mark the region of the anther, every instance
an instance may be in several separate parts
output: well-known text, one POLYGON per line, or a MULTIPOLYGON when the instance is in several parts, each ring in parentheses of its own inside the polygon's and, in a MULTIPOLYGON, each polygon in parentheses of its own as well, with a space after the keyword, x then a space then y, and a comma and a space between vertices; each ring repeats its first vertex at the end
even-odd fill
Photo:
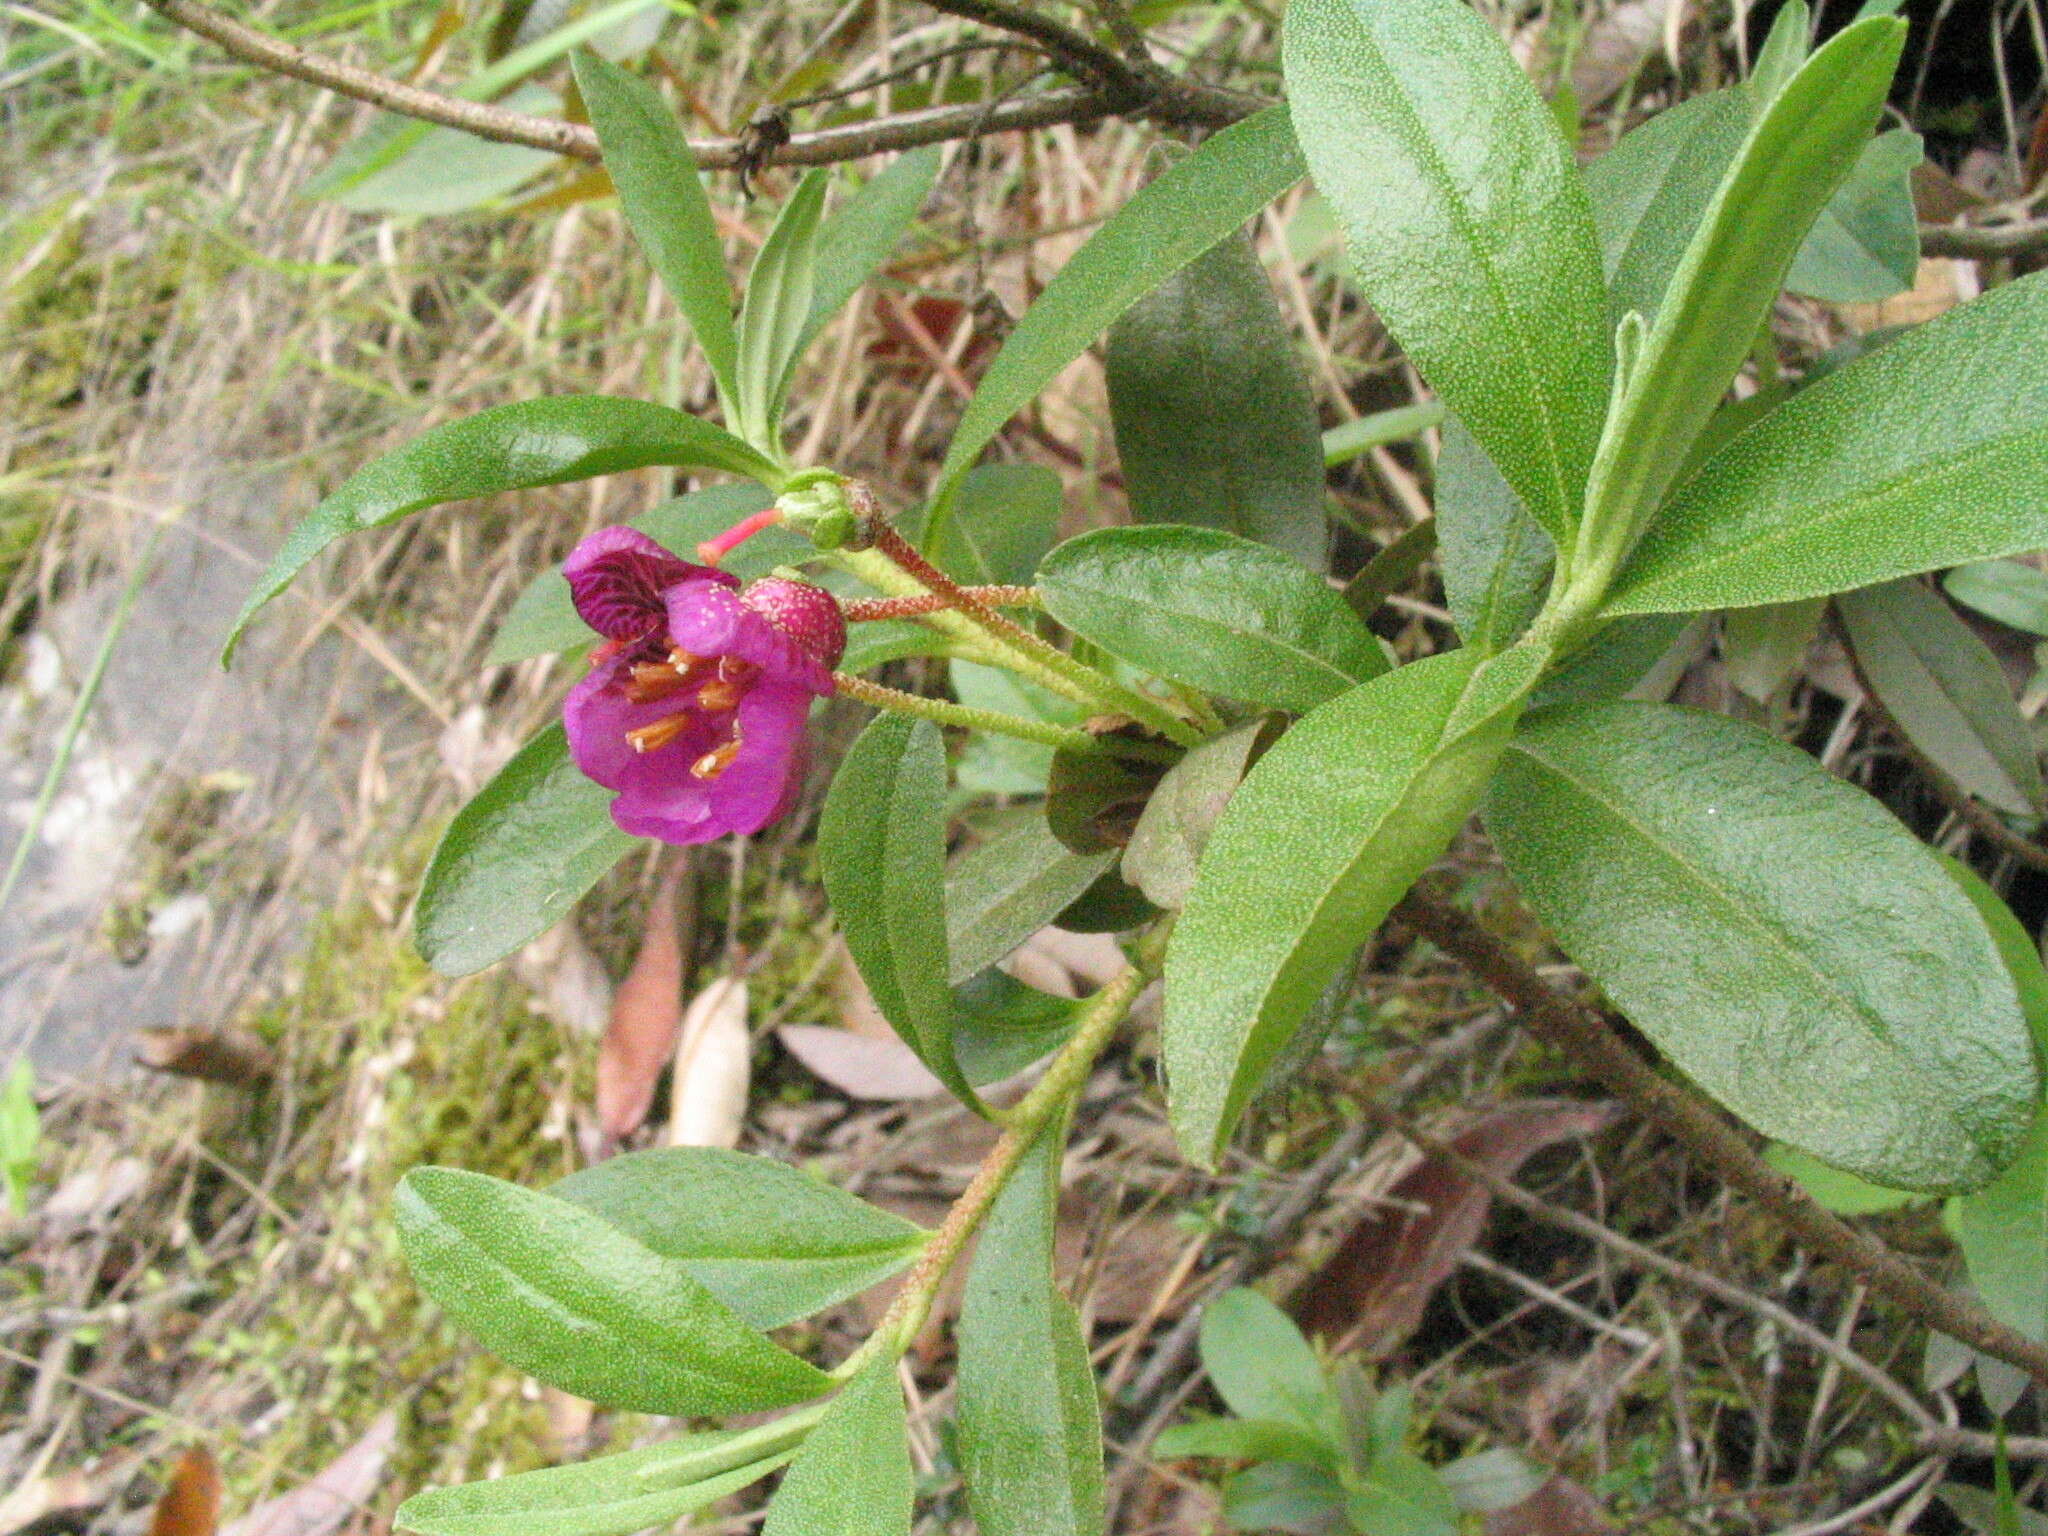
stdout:
POLYGON ((666 745, 680 735, 690 722, 690 714, 685 711, 666 716, 647 725, 627 732, 626 739, 636 752, 645 754, 666 745))
POLYGON ((734 739, 699 758, 691 765, 690 772, 693 777, 704 780, 714 779, 730 767, 740 751, 740 741, 734 739))
POLYGON ((625 691, 629 701, 635 703, 651 702, 678 692, 686 686, 687 679, 682 671, 671 663, 640 663, 631 669, 630 680, 625 691))
POLYGON ((746 683, 730 680, 721 676, 705 684, 698 694, 698 704, 704 710, 721 713, 734 709, 746 694, 746 683))

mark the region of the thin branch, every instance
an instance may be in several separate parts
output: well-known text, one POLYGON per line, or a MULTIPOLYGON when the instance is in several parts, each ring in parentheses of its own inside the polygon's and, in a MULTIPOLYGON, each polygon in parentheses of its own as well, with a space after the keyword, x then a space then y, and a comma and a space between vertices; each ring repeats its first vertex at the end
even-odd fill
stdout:
POLYGON ((2048 251, 2048 219, 1994 226, 1968 226, 1924 223, 1919 226, 1922 256, 1970 259, 1991 259, 2021 257, 2048 251))
MULTIPOLYGON (((1226 126, 1266 103, 1258 99, 1218 88, 1175 82, 1171 90, 1147 88, 1143 98, 1126 100, 1119 92, 1092 86, 1063 87, 1023 99, 923 109, 873 121, 797 133, 760 160, 764 163, 813 165, 840 163, 878 154, 1005 131, 1063 125, 1084 126, 1118 114, 1182 126, 1226 126)), ((594 163, 602 158, 591 127, 426 90, 305 49, 234 19, 197 0, 145 0, 160 15, 214 42, 235 59, 425 122, 452 127, 492 141, 519 144, 594 163)), ((740 138, 691 140, 690 149, 701 170, 733 169, 750 162, 748 145, 740 138)))
MULTIPOLYGON (((1258 95, 1180 80, 1162 69, 1143 68, 1058 22, 1000 0, 933 0, 934 7, 1030 39, 1091 83, 999 103, 928 108, 865 123, 801 132, 758 159, 763 164, 824 165, 999 132, 1064 125, 1085 126, 1115 115, 1184 127, 1223 128, 1273 103, 1258 95)), ((307 50, 219 12, 198 0, 144 0, 158 14, 208 39, 239 60, 423 122, 460 129, 487 140, 524 145, 593 163, 602 159, 594 132, 587 126, 431 91, 307 50)), ((1920 230, 1923 255, 1984 259, 2022 256, 2048 250, 2048 220, 1983 228, 1923 223, 1920 230)), ((692 140, 689 146, 700 170, 725 170, 756 163, 746 143, 737 137, 692 140)))
POLYGON ((1631 1263, 1761 1317, 1861 1379, 1889 1402, 1921 1434, 1937 1434, 1942 1427, 1929 1409, 1896 1379, 1804 1318, 1776 1302, 1638 1242, 1577 1211, 1543 1198, 1414 1125, 1405 1117, 1370 1097, 1357 1101, 1366 1123, 1397 1133, 1429 1157, 1485 1187, 1496 1198, 1611 1250, 1631 1263))
POLYGON ((1157 93, 1154 87, 1131 63, 1077 30, 1012 0, 925 0, 933 9, 1026 39, 1036 45, 1080 79, 1092 83, 1125 104, 1133 107, 1150 101, 1157 93))
POLYGON ((1457 908, 1417 889, 1401 902, 1393 914, 1463 963, 1492 990, 1523 1012, 1525 1027, 1578 1062, 1730 1186, 1749 1197, 1805 1246, 1856 1274, 1920 1322, 2017 1368, 2048 1386, 2048 1349, 2002 1324, 1974 1302, 1944 1289, 1878 1242, 1821 1208, 1794 1180, 1767 1167, 1742 1134, 1685 1089, 1664 1078, 1614 1033, 1595 1012, 1557 991, 1476 920, 1457 908))

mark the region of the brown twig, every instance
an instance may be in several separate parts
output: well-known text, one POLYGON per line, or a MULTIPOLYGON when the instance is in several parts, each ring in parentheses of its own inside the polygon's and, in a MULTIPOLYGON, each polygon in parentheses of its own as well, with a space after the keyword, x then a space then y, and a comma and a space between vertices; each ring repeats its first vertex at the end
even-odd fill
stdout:
MULTIPOLYGON (((1121 57, 1071 28, 1002 0, 932 0, 935 7, 1030 40, 1090 83, 1016 100, 924 109, 871 122, 796 133, 758 163, 821 165, 1010 130, 1090 124, 1115 115, 1186 127, 1223 128, 1272 103, 1258 95, 1192 82, 1121 57)), ((424 122, 460 129, 489 140, 523 145, 594 163, 601 159, 596 137, 589 126, 446 95, 315 53, 225 15, 198 0, 144 0, 156 12, 215 43, 234 58, 424 122)), ((2048 250, 2048 219, 1988 228, 1922 223, 1920 231, 1923 255, 1983 259, 2024 256, 2048 250)), ((744 138, 692 140, 689 147, 701 170, 731 170, 754 161, 744 138)))
POLYGON ((933 9, 997 30, 1007 32, 1035 44, 1076 77, 1103 90, 1128 108, 1141 105, 1160 93, 1131 63, 1074 28, 1011 0, 925 0, 933 9))
MULTIPOLYGON (((1092 123, 1113 115, 1141 117, 1180 126, 1226 126, 1266 103, 1256 98, 1214 87, 1174 82, 1171 90, 1147 85, 1141 97, 1095 85, 1067 87, 1016 100, 931 108, 899 114, 877 121, 796 133, 761 160, 765 163, 813 165, 839 163, 877 154, 1009 130, 1092 123)), ((222 13, 198 0, 145 0, 158 14, 212 41, 237 59, 424 122, 456 128, 490 140, 524 145, 595 163, 602 159, 594 131, 585 125, 467 100, 408 84, 300 47, 222 13)), ((701 169, 733 169, 749 161, 749 145, 738 137, 691 141, 690 149, 701 169)))
POLYGON ((2048 1349, 2003 1325, 1977 1304, 1939 1286, 1883 1245, 1818 1206, 1794 1180, 1767 1167, 1742 1134, 1686 1090, 1662 1077, 1594 1012, 1556 990, 1470 915, 1418 889, 1396 906, 1394 915, 1464 964, 1483 983, 1522 1012, 1524 1027, 1573 1058, 1726 1183, 1751 1199, 1798 1240, 1818 1254, 1844 1266, 1920 1322, 2019 1369, 2048 1386, 2048 1349))
POLYGON ((1969 226, 1923 223, 1920 227, 1921 250, 1922 256, 1986 260, 2034 255, 2048 250, 2048 219, 2002 225, 1973 227, 1969 226))

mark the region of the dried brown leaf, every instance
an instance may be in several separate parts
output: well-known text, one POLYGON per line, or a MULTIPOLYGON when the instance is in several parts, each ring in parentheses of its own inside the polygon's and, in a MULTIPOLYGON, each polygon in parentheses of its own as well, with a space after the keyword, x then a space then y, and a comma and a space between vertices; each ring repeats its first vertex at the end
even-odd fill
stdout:
POLYGON ((196 1446, 186 1450, 175 1465, 169 1481, 152 1512, 148 1536, 215 1536, 219 1524, 223 1487, 218 1465, 209 1450, 196 1446))
POLYGON ((1485 1515, 1484 1536, 1604 1536, 1615 1529, 1591 1494, 1570 1479, 1557 1474, 1548 1479, 1536 1492, 1520 1503, 1485 1515))
POLYGON ((103 1503, 106 1494, 85 1471, 74 1467, 58 1473, 37 1472, 18 1483, 0 1498, 0 1536, 20 1536, 75 1523, 78 1515, 103 1503))
POLYGON ((399 1434, 397 1410, 388 1409, 374 1420, 362 1436, 307 1483, 259 1506, 226 1528, 221 1536, 335 1536, 380 1489, 399 1434))
POLYGON ((814 1025, 788 1025, 777 1030, 780 1043, 818 1078, 852 1098, 868 1101, 891 1102, 937 1097, 947 1090, 907 1046, 894 1036, 878 1037, 848 1029, 814 1025))
POLYGON ((137 1030, 134 1037, 134 1057, 138 1064, 148 1069, 239 1088, 262 1086, 275 1074, 276 1056, 260 1038, 245 1029, 185 1026, 137 1030))
POLYGON ((624 1138, 643 1124, 651 1107, 659 1075, 674 1054, 682 1022, 683 951, 677 923, 678 893, 685 866, 671 864, 648 904, 641 947, 614 996, 596 1067, 596 1105, 602 1129, 613 1138, 624 1138))
POLYGON ((671 1111, 665 1139, 670 1146, 734 1147, 738 1143, 748 1101, 751 1070, 751 1038, 748 1027, 749 991, 745 981, 737 977, 720 977, 694 999, 683 1017, 672 1080, 671 1111))
MULTIPOLYGON (((1492 1202, 1487 1187, 1441 1160, 1427 1158, 1390 1188, 1384 1202, 1353 1226, 1326 1261, 1298 1292, 1293 1311, 1304 1330, 1342 1349, 1362 1342, 1372 1355, 1383 1356, 1398 1346, 1421 1320, 1429 1300, 1482 1233, 1492 1202)), ((1501 1106, 1474 1119, 1448 1140, 1452 1150, 1508 1178, 1534 1153, 1561 1140, 1591 1134, 1606 1124, 1613 1113, 1607 1105, 1565 1100, 1524 1100, 1501 1106)))

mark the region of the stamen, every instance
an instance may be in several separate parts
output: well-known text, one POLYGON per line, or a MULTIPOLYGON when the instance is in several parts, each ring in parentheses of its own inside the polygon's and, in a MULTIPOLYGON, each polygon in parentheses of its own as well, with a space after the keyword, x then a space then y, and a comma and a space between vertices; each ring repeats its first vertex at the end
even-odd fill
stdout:
POLYGON ((689 711, 681 711, 661 718, 647 725, 627 732, 626 739, 636 752, 644 754, 656 750, 672 741, 684 731, 690 722, 689 711))
POLYGON ((652 702, 671 695, 688 686, 685 673, 672 664, 664 662, 637 664, 631 670, 630 679, 625 690, 628 701, 635 703, 652 702))
POLYGON ((746 683, 720 677, 705 684, 698 694, 698 704, 702 709, 716 713, 727 712, 737 707, 747 690, 746 683))
POLYGON ((691 767, 690 772, 692 776, 702 780, 714 779, 729 768, 741 750, 740 742, 736 736, 732 740, 699 758, 691 767))

